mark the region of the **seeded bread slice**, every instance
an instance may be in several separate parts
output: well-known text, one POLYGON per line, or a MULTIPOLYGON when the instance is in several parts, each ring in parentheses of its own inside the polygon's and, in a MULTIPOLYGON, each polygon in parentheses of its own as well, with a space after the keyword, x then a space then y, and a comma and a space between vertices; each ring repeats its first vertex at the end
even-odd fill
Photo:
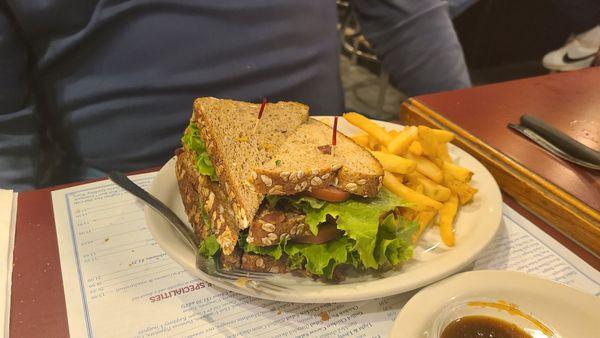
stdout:
MULTIPOLYGON (((257 211, 265 194, 256 192, 248 180, 252 168, 263 164, 270 160, 281 144, 302 124, 308 120, 308 107, 300 103, 288 102, 268 103, 265 107, 261 120, 255 129, 260 104, 255 104, 230 100, 207 97, 195 99, 192 120, 198 127, 217 175, 219 183, 214 182, 208 188, 217 197, 222 196, 211 208, 209 215, 214 226, 224 231, 217 238, 223 250, 232 250, 237 242, 237 232, 248 227, 257 211)), ((210 193, 205 198, 205 203, 209 201, 210 193)))
POLYGON ((337 133, 337 144, 331 155, 327 149, 331 142, 333 132, 331 127, 313 118, 309 118, 308 122, 299 127, 280 148, 273 158, 264 165, 255 167, 250 178, 257 192, 272 195, 287 195, 297 193, 317 187, 323 187, 332 185, 351 193, 367 197, 372 197, 376 196, 381 186, 383 171, 381 165, 369 152, 341 133, 337 133))
POLYGON ((200 175, 197 170, 195 164, 195 155, 192 151, 180 150, 177 155, 176 170, 176 174, 180 192, 186 213, 195 233, 200 240, 203 240, 214 233, 223 250, 224 255, 229 255, 232 253, 238 238, 238 230, 235 224, 236 219, 233 213, 231 204, 221 186, 216 182, 212 182, 208 176, 200 175), (205 218, 209 221, 207 225, 205 218))
POLYGON ((279 244, 283 239, 293 240, 301 236, 311 235, 308 225, 305 223, 306 215, 299 210, 286 210, 288 211, 273 210, 265 203, 263 203, 248 230, 248 234, 246 241, 251 244, 259 247, 279 244))
POLYGON ((255 254, 246 252, 241 256, 241 267, 243 270, 264 272, 279 273, 283 273, 288 272, 287 258, 283 257, 277 260, 271 256, 255 254))
POLYGON ((203 240, 210 235, 210 229, 206 227, 202 217, 200 197, 198 193, 198 187, 203 178, 197 171, 194 163, 195 161, 193 153, 179 149, 177 152, 176 171, 176 175, 181 196, 184 207, 190 223, 198 239, 203 240))

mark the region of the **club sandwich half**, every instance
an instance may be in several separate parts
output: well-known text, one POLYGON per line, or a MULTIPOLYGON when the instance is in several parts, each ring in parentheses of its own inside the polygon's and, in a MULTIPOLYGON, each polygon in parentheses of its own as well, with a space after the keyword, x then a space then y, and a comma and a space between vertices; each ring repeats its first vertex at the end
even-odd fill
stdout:
POLYGON ((204 255, 219 255, 225 266, 238 267, 249 270, 281 273, 293 271, 325 279, 342 279, 345 275, 362 271, 380 271, 394 268, 412 257, 412 236, 417 227, 415 223, 402 219, 400 210, 407 204, 382 186, 383 170, 379 162, 366 150, 341 133, 336 134, 336 146, 332 145, 332 127, 308 116, 308 106, 293 102, 268 103, 257 126, 258 104, 211 98, 200 98, 195 101, 193 115, 182 139, 183 147, 178 153, 176 169, 179 186, 186 212, 196 234, 202 241, 199 250, 204 255))

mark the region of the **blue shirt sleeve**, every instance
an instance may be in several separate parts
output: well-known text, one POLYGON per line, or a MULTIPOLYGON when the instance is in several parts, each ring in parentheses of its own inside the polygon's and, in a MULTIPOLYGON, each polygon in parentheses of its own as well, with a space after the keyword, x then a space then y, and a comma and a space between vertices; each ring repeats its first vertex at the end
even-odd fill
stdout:
POLYGON ((39 155, 39 147, 36 123, 35 110, 29 78, 28 56, 27 49, 20 38, 16 27, 6 7, 0 3, 0 188, 9 188, 19 190, 30 189, 34 187, 37 173, 37 163, 39 155))
POLYGON ((439 0, 352 0, 363 32, 386 70, 391 75, 393 83, 401 90, 410 96, 433 92, 463 88, 471 85, 461 46, 458 40, 449 15, 446 2, 439 0))

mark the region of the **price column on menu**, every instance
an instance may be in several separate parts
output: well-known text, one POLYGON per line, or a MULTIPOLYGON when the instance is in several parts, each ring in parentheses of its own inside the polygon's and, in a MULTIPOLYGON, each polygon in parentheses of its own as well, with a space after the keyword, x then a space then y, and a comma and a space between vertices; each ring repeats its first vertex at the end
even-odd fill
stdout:
MULTIPOLYGON (((120 277, 125 274, 136 277, 131 268, 159 262, 160 258, 131 257, 136 255, 123 255, 123 253, 134 253, 138 250, 142 250, 155 246, 154 241, 145 229, 141 207, 133 197, 112 185, 105 186, 66 195, 67 204, 71 217, 72 233, 80 277, 90 296, 90 300, 98 299, 117 291, 123 281, 120 277)), ((150 180, 144 180, 137 183, 143 186, 148 184, 150 180)))

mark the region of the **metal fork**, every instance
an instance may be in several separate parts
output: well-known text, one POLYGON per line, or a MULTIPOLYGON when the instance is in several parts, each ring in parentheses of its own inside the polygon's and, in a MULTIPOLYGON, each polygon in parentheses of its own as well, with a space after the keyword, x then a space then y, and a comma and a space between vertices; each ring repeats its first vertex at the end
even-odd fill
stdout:
POLYGON ((258 291, 262 291, 266 289, 274 291, 281 291, 289 289, 285 286, 265 280, 273 277, 272 273, 250 271, 238 269, 225 269, 222 265, 219 253, 212 257, 206 257, 198 253, 199 241, 195 235, 173 211, 158 199, 137 185, 125 175, 119 172, 110 172, 108 176, 113 182, 139 199, 158 213, 182 235, 195 254, 195 264, 196 268, 209 275, 220 280, 225 283, 248 287, 258 291))

